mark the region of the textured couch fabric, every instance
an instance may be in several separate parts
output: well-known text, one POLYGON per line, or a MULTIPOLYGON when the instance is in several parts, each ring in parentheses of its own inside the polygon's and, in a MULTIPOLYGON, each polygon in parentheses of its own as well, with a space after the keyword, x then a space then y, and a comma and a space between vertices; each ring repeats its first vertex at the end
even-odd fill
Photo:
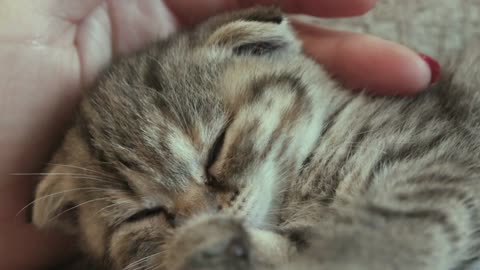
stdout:
POLYGON ((330 26, 334 28, 369 33, 404 44, 418 51, 432 56, 443 62, 450 56, 467 45, 480 40, 480 0, 378 0, 376 7, 373 11, 361 17, 344 19, 308 19, 325 26, 330 26))

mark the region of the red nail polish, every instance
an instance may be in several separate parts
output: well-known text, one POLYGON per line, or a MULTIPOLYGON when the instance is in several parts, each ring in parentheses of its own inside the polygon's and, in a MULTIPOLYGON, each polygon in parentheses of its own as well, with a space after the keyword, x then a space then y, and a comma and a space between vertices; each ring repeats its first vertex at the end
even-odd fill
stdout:
POLYGON ((434 84, 436 82, 440 79, 441 68, 439 63, 436 60, 429 56, 421 53, 419 53, 419 55, 428 65, 430 69, 431 73, 431 77, 430 84, 434 84))

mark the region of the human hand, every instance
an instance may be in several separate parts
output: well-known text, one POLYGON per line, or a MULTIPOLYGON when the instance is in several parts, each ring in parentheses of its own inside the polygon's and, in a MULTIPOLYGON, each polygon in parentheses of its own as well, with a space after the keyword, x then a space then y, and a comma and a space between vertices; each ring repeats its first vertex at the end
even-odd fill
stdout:
MULTIPOLYGON (((11 176, 12 173, 39 171, 43 167, 66 122, 70 117, 84 87, 88 87, 102 68, 115 56, 137 50, 155 39, 163 37, 186 25, 192 24, 221 11, 230 10, 258 3, 270 4, 278 2, 273 0, 253 1, 213 0, 206 1, 184 0, 17 0, 0 2, 0 127, 0 229, 0 269, 40 269, 58 261, 72 252, 72 248, 67 248, 69 239, 49 233, 40 233, 27 223, 25 211, 17 214, 31 199, 36 179, 30 177, 11 176)), ((429 67, 418 55, 402 46, 368 36, 322 29, 296 23, 300 36, 304 39, 306 51, 317 59, 347 84, 353 87, 366 87, 378 93, 410 93, 419 91, 428 85, 432 77, 429 67)), ((370 9, 374 4, 375 0, 341 0, 331 1, 285 0, 284 5, 285 11, 308 13, 312 15, 328 17, 359 15, 370 9)))

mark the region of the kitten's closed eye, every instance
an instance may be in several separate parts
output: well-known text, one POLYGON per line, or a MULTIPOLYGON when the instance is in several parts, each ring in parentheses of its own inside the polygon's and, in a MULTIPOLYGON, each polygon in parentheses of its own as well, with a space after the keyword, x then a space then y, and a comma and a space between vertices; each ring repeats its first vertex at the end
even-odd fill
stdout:
POLYGON ((175 215, 167 211, 165 208, 161 207, 155 207, 153 208, 149 208, 141 210, 132 215, 125 220, 125 223, 132 223, 147 219, 156 216, 160 215, 164 215, 165 218, 168 223, 173 226, 175 222, 175 215))
POLYGON ((223 183, 215 176, 215 174, 211 169, 211 168, 217 159, 223 146, 225 138, 226 130, 227 129, 225 129, 216 140, 210 152, 206 166, 206 173, 207 177, 206 182, 207 185, 213 188, 220 189, 224 189, 225 187, 223 183))

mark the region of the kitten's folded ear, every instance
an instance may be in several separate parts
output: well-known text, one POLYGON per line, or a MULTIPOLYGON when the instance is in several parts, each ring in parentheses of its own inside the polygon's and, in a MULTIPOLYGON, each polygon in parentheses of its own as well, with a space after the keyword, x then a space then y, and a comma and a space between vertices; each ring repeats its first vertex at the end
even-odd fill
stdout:
POLYGON ((50 228, 59 229, 67 233, 76 233, 78 217, 77 219, 76 205, 74 202, 74 196, 71 191, 73 191, 72 182, 69 176, 69 173, 63 170, 61 166, 53 166, 48 172, 47 176, 43 179, 42 179, 37 188, 35 196, 35 202, 33 206, 33 213, 32 218, 35 225, 40 228, 50 228))
POLYGON ((237 54, 243 54, 262 55, 279 52, 299 52, 301 47, 301 43, 296 37, 291 27, 287 18, 279 8, 259 7, 241 11, 231 14, 229 20, 214 30, 207 40, 207 46, 218 46, 230 49, 237 54))

